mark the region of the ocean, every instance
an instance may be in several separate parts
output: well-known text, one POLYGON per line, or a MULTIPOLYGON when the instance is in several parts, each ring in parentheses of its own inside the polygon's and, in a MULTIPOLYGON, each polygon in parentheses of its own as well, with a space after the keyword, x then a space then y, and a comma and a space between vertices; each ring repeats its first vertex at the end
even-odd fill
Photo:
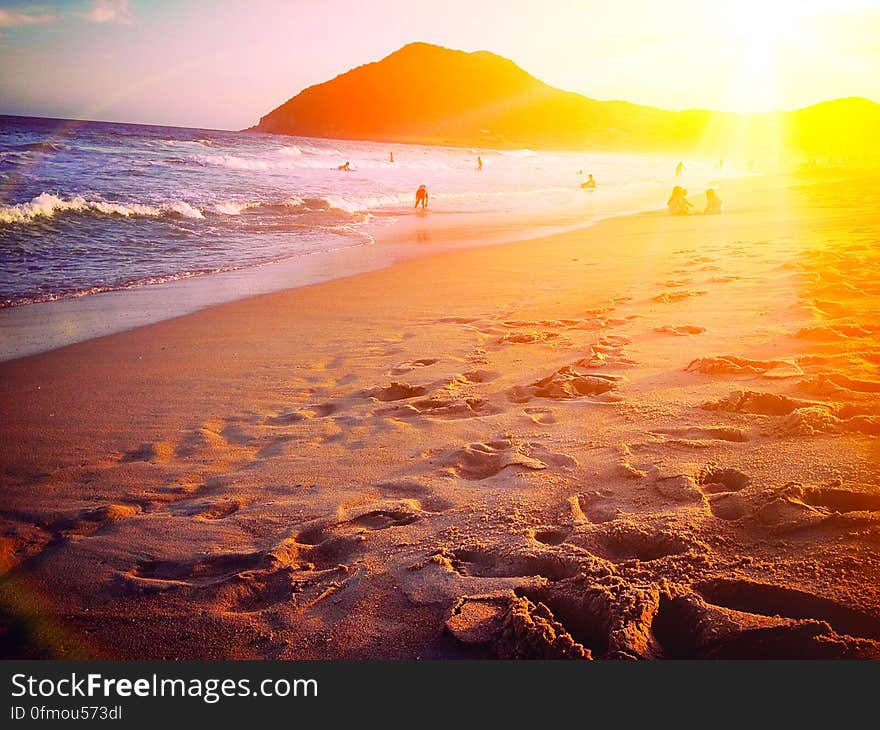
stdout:
MULTIPOLYGON (((475 149, 302 138, 242 132, 0 116, 0 307, 11 307, 153 285, 178 279, 246 269, 314 254, 372 245, 405 216, 413 215, 414 190, 423 183, 430 191, 429 215, 438 221, 482 214, 514 220, 526 216, 584 224, 611 215, 663 206, 675 179, 673 158, 568 152, 475 149), (579 186, 590 172, 599 184, 592 194, 579 186), (347 160, 350 172, 336 169, 347 160)), ((706 185, 720 173, 710 162, 688 161, 688 183, 706 185)))

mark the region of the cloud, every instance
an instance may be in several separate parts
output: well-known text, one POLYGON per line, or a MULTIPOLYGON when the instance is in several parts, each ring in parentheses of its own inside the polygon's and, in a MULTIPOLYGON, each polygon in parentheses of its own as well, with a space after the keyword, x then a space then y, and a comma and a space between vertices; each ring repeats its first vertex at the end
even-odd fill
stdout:
POLYGON ((99 23, 118 23, 127 24, 133 22, 133 16, 129 0, 94 0, 88 10, 82 13, 82 17, 92 22, 99 23))
POLYGON ((6 28, 44 24, 51 23, 58 20, 58 16, 48 13, 35 11, 30 9, 0 8, 0 27, 6 28))

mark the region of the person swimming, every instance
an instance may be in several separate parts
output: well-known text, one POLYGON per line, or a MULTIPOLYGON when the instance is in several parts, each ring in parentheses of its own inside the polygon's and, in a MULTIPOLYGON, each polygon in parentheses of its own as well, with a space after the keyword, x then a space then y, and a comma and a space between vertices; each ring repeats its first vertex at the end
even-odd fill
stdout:
POLYGON ((350 161, 346 161, 343 165, 338 166, 337 170, 344 171, 351 171, 350 165, 350 161))
POLYGON ((417 190, 415 196, 415 208, 418 208, 421 203, 422 210, 426 210, 428 203, 428 191, 426 186, 422 183, 417 190))
POLYGON ((588 179, 581 184, 581 188, 593 190, 597 187, 596 182, 592 174, 588 174, 588 179))
POLYGON ((723 210, 723 205, 721 200, 714 188, 709 188, 706 192, 706 207, 704 213, 707 214, 721 214, 723 210))
POLYGON ((674 215, 687 215, 692 205, 687 199, 687 190, 679 186, 675 186, 667 202, 667 206, 669 214, 674 215))

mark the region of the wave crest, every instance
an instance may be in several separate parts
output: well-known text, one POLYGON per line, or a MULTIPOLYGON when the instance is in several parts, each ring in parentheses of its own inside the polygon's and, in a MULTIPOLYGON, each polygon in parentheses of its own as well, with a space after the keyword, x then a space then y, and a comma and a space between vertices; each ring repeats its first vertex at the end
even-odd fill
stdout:
POLYGON ((42 218, 53 218, 56 214, 67 212, 128 217, 158 217, 166 214, 177 215, 193 219, 204 218, 203 212, 185 201, 170 201, 159 206, 136 203, 119 203, 96 199, 88 199, 80 194, 66 198, 45 191, 28 202, 0 206, 0 224, 28 224, 42 218))

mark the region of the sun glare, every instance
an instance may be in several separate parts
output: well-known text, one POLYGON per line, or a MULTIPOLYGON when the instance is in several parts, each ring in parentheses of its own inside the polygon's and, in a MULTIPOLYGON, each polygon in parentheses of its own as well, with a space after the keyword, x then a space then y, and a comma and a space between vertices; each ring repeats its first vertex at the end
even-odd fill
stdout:
POLYGON ((793 40, 795 32, 796 15, 788 3, 775 3, 764 0, 747 0, 725 7, 724 27, 728 30, 728 41, 736 58, 728 84, 726 105, 733 110, 744 112, 757 112, 770 110, 778 107, 780 102, 778 84, 778 58, 783 46, 793 40))

